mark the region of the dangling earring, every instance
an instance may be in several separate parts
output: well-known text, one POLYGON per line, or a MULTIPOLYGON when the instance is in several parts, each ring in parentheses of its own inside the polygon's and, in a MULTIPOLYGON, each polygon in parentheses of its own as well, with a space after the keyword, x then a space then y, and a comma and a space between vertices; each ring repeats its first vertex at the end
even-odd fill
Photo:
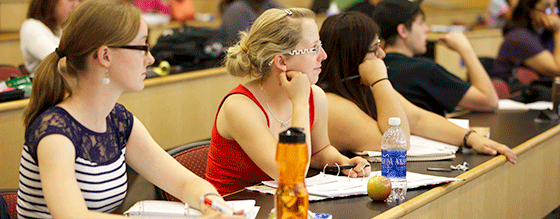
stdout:
POLYGON ((107 85, 110 84, 110 80, 108 72, 108 70, 106 70, 106 76, 103 80, 103 84, 107 85))

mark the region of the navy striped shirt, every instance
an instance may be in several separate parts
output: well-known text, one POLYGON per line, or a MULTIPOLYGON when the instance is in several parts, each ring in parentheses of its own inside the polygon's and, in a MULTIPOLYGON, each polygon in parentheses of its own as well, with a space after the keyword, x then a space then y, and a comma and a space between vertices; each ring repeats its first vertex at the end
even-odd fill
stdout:
POLYGON ((126 195, 127 185, 126 167, 124 157, 126 150, 126 144, 130 135, 133 123, 133 115, 120 104, 116 104, 106 120, 108 129, 104 133, 95 132, 83 126, 64 109, 56 106, 50 108, 37 117, 26 132, 26 140, 22 154, 19 172, 19 186, 17 204, 18 218, 52 218, 44 200, 37 158, 37 146, 41 139, 52 134, 62 134, 73 142, 76 153, 75 162, 75 178, 89 210, 101 212, 112 212, 120 205, 126 195))

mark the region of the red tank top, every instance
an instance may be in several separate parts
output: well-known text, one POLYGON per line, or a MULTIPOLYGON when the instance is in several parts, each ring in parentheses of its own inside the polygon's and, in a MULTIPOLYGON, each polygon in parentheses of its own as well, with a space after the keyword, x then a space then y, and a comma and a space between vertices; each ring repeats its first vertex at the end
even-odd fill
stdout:
MULTIPOLYGON (((221 195, 228 194, 242 189, 248 186, 256 185, 262 181, 273 180, 257 166, 243 150, 236 141, 227 139, 221 136, 218 132, 215 120, 212 132, 211 144, 208 156, 206 174, 206 180, 213 184, 221 195)), ((226 98, 233 94, 241 94, 246 96, 255 102, 265 115, 267 120, 267 124, 270 128, 270 123, 269 118, 264 109, 251 92, 241 84, 228 93, 223 99, 218 108, 218 112, 226 98)), ((312 127, 314 119, 314 109, 313 92, 311 91, 309 100, 310 126, 312 127)))

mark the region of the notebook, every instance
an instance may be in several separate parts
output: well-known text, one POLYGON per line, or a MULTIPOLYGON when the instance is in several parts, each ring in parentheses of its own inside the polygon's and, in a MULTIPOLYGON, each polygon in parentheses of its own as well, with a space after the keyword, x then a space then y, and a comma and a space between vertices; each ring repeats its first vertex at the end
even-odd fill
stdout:
MULTIPOLYGON (((455 154, 459 147, 441 142, 425 138, 419 136, 411 135, 410 138, 410 143, 411 147, 407 152, 407 161, 429 161, 451 159, 455 158, 455 154)), ((381 162, 381 152, 375 151, 366 151, 362 152, 355 152, 356 154, 361 155, 367 155, 366 159, 371 162, 381 162)))
MULTIPOLYGON (((367 183, 370 178, 377 175, 381 175, 380 170, 372 173, 367 177, 361 178, 349 178, 346 176, 338 176, 321 173, 309 178, 305 178, 306 187, 310 195, 308 200, 313 201, 323 200, 329 198, 362 195, 367 195, 367 183)), ((461 181, 461 179, 435 176, 410 172, 407 172, 407 188, 412 189, 429 185, 435 185, 457 181, 461 181)), ((274 194, 279 183, 275 181, 262 181, 263 185, 247 187, 248 190, 262 192, 260 193, 274 194)))
MULTIPOLYGON (((452 159, 456 157, 455 154, 460 147, 449 144, 429 139, 420 136, 412 135, 410 137, 410 148, 407 152, 407 161, 430 161, 452 159)), ((366 159, 371 162, 381 162, 381 152, 377 151, 364 151, 360 152, 353 152, 358 155, 367 156, 366 159)), ((462 119, 448 118, 448 122, 449 121, 465 129, 469 129, 469 119, 462 119)), ((480 133, 483 135, 489 135, 489 128, 476 128, 478 133, 480 133)))
MULTIPOLYGON (((196 209, 190 208, 187 204, 179 202, 158 200, 144 200, 136 203, 123 214, 131 217, 150 218, 197 218, 202 216, 202 213, 196 209)), ((249 219, 255 219, 260 207, 255 206, 255 200, 239 200, 237 201, 227 201, 226 203, 230 205, 236 211, 243 209, 245 213, 245 217, 249 219)))

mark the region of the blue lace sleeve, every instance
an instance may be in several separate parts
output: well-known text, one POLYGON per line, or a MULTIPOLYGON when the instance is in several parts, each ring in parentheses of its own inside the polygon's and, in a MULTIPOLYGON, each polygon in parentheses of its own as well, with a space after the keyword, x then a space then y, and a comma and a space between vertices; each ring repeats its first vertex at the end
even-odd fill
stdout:
POLYGON ((126 145, 130 136, 132 130, 134 118, 131 112, 126 109, 123 105, 117 103, 113 111, 116 119, 117 129, 118 129, 119 143, 120 149, 124 148, 126 145))
POLYGON ((51 107, 37 117, 30 126, 28 130, 26 131, 25 144, 28 148, 29 152, 36 162, 37 160, 37 148, 38 144, 42 138, 52 134, 60 134, 69 138, 73 142, 77 142, 79 137, 76 133, 76 129, 73 127, 71 118, 67 117, 69 116, 65 111, 58 107, 51 107))

